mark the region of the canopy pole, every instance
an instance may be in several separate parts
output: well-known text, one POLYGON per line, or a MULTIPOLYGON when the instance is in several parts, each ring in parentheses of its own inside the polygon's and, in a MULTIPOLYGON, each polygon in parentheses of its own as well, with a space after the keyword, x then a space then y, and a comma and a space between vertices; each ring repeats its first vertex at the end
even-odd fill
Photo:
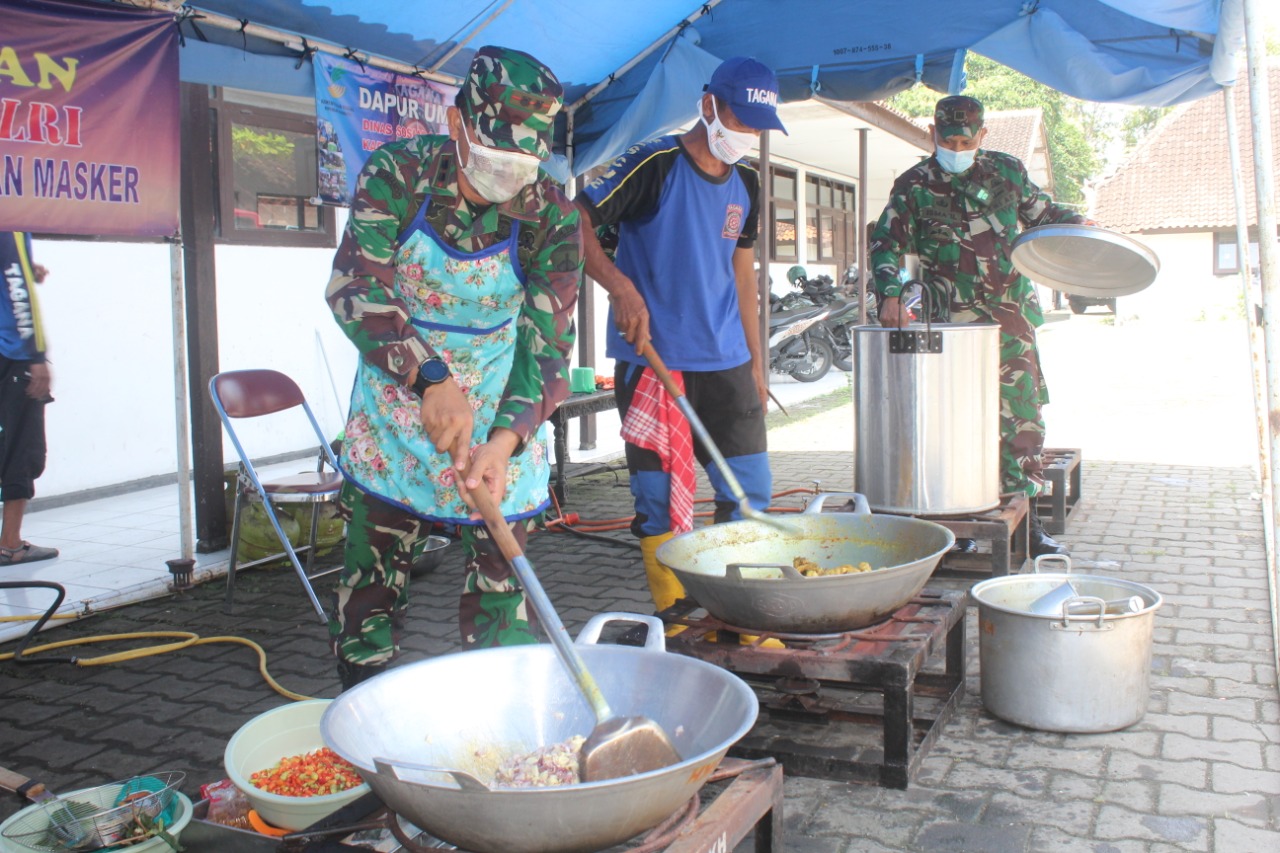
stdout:
MULTIPOLYGON (((771 133, 767 129, 761 132, 758 146, 760 183, 758 192, 759 202, 759 219, 757 244, 759 248, 758 295, 759 341, 766 385, 771 384, 770 353, 770 296, 771 290, 769 268, 774 242, 774 218, 771 210, 773 194, 772 188, 770 142, 771 133)), ((800 233, 797 229, 797 245, 800 233)))
MULTIPOLYGON (((1270 489, 1272 461, 1268 425, 1268 392, 1266 368, 1266 348, 1261 309, 1262 299, 1261 288, 1254 285, 1253 266, 1249 251, 1249 225, 1244 188, 1234 87, 1225 87, 1223 91, 1236 221, 1236 238, 1238 267, 1248 329, 1259 457, 1259 489, 1262 496, 1266 563, 1269 578, 1276 578, 1277 549, 1273 547, 1275 522, 1274 509, 1276 498, 1270 489)), ((1280 646, 1280 621, 1276 617, 1280 609, 1272 607, 1273 637, 1280 646)))
POLYGON ((678 24, 665 33, 626 63, 584 94, 578 101, 566 108, 571 117, 575 111, 608 87, 618 78, 624 75, 672 37, 677 35, 694 21, 711 11, 716 6, 723 0, 705 0, 696 11, 687 16, 678 24))
POLYGON ((188 400, 185 321, 185 289, 181 237, 170 239, 172 333, 174 344, 175 423, 177 451, 181 560, 193 560, 194 542, 192 518, 191 469, 189 443, 188 400))
MULTIPOLYGON (((254 23, 243 23, 239 20, 201 8, 198 19, 200 25, 235 31, 283 45, 297 51, 303 51, 303 36, 254 23)), ((427 70, 401 62, 365 53, 360 60, 364 64, 407 75, 455 86, 459 85, 461 80, 454 76, 427 70)), ((177 18, 185 5, 177 0, 113 0, 117 3, 174 14, 177 18)), ((305 44, 309 48, 343 58, 349 58, 350 52, 349 48, 307 36, 305 44)))
MULTIPOLYGON (((1264 331, 1268 396, 1268 416, 1270 459, 1275 460, 1280 452, 1280 283, 1277 279, 1280 248, 1277 244, 1277 230, 1269 83, 1267 66, 1262 1, 1244 0, 1244 24, 1250 98, 1262 298, 1262 324, 1264 331)), ((1268 540, 1270 554, 1268 576, 1271 598, 1273 637, 1280 640, 1280 631, 1276 626, 1280 612, 1280 582, 1276 577, 1274 556, 1280 547, 1275 538, 1280 528, 1275 513, 1280 505, 1280 484, 1275 466, 1271 466, 1271 534, 1268 540)), ((1280 662, 1280 641, 1272 645, 1280 662)))
POLYGON ((492 13, 463 38, 458 41, 448 52, 430 67, 429 72, 438 72, 441 67, 495 20, 510 6, 513 0, 504 0, 501 6, 492 13))
POLYGON ((866 297, 871 273, 869 261, 867 191, 869 184, 869 128, 858 128, 859 144, 859 184, 857 201, 858 219, 856 229, 858 273, 857 280, 857 294, 859 302, 859 325, 867 325, 867 301, 866 297))

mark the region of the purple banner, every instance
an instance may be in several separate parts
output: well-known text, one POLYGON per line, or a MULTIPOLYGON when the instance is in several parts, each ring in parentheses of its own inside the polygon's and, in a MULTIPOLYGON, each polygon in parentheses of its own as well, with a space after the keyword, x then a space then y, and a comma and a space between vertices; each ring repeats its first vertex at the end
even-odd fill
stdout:
POLYGON ((372 151, 390 141, 426 134, 447 134, 446 108, 453 105, 457 91, 456 87, 371 67, 364 67, 349 60, 316 53, 312 60, 315 78, 319 180, 319 196, 326 203, 350 205, 356 179, 372 151))
POLYGON ((111 236, 157 236, 174 234, 178 231, 180 140, 178 37, 172 14, 54 0, 0 0, 0 211, 0 230, 111 236))

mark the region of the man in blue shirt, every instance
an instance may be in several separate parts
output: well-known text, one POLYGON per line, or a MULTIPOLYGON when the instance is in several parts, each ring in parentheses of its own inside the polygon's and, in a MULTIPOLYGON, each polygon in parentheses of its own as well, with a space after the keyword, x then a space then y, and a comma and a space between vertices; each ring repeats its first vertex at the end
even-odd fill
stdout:
MULTIPOLYGON (((775 73, 754 59, 735 56, 718 66, 698 103, 699 123, 680 136, 666 136, 632 147, 583 190, 576 200, 595 228, 617 230, 616 260, 610 261, 591 229, 584 229, 585 270, 608 293, 613 323, 608 332, 606 354, 615 360, 615 391, 627 438, 631 403, 650 400, 648 389, 655 381, 639 351, 646 342, 683 381, 687 397, 757 510, 767 507, 771 494, 764 419, 767 404, 766 361, 759 337, 754 245, 758 229, 758 173, 743 160, 766 129, 786 131, 776 113, 778 87, 775 73)), ((691 524, 693 465, 659 441, 661 453, 628 440, 626 450, 636 514, 631 529, 641 540, 647 577, 659 612, 684 595, 679 583, 654 557, 658 545, 691 524)), ((706 470, 716 494, 716 522, 738 517, 737 504, 718 470, 710 466, 703 447, 693 451, 706 470)))
POLYGON ((46 345, 34 286, 45 279, 48 270, 32 262, 30 236, 24 233, 0 232, 0 271, 4 278, 4 287, 0 291, 0 501, 3 505, 0 533, 0 566, 50 559, 58 556, 58 549, 33 545, 21 539, 21 526, 27 503, 34 493, 34 481, 43 473, 46 457, 44 407, 50 401, 51 376, 45 357, 46 345))

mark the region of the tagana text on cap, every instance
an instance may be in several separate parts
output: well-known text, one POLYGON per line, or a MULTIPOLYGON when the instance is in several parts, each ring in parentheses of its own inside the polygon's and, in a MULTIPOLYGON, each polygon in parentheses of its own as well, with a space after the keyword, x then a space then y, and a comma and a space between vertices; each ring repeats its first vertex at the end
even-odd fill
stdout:
POLYGON ((982 104, 972 97, 957 95, 941 98, 935 106, 934 123, 938 136, 943 139, 953 136, 975 137, 983 125, 984 111, 982 104))
POLYGON ((459 93, 458 102, 464 117, 475 127, 476 142, 489 147, 532 154, 545 162, 550 156, 555 116, 563 105, 563 88, 551 70, 529 54, 509 48, 486 46, 477 50, 459 93))
POLYGON ((779 89, 776 75, 769 67, 750 57, 732 57, 724 61, 718 66, 705 90, 728 104, 737 118, 748 127, 758 130, 773 129, 788 134, 777 114, 778 93, 779 89))

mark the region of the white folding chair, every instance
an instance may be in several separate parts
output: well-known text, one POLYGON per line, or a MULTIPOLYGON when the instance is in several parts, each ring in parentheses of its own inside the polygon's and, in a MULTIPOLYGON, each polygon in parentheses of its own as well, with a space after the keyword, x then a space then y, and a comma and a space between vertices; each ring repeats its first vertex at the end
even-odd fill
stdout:
MULTIPOLYGON (((242 511, 250 503, 261 505, 320 620, 327 623, 328 617, 311 586, 311 572, 321 504, 336 502, 344 479, 337 467, 337 460, 300 388, 285 374, 270 369, 253 369, 219 373, 210 380, 210 394, 224 426, 240 460, 236 488, 227 576, 226 604, 229 608, 233 601, 242 511), (264 481, 260 477, 233 426, 232 421, 267 416, 301 406, 320 444, 316 473, 305 473, 264 481), (311 504, 311 521, 308 545, 295 549, 283 529, 274 504, 311 504), (306 564, 301 563, 297 551, 306 550, 306 564)), ((278 554, 238 566, 244 568, 279 558, 278 554)))

